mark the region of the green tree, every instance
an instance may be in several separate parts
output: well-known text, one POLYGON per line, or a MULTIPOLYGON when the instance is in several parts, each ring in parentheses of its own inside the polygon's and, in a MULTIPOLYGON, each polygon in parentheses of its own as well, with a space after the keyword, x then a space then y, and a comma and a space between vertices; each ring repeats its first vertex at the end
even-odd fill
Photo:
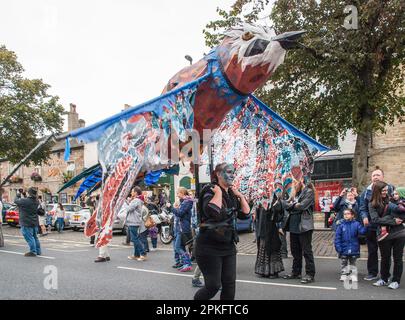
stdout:
MULTIPOLYGON (((63 125, 63 120, 64 108, 58 102, 59 97, 50 95, 46 91, 51 87, 39 79, 30 79, 24 78, 22 74, 24 70, 21 64, 17 61, 17 57, 14 52, 7 50, 5 46, 0 46, 0 159, 6 159, 13 163, 17 163, 21 160, 38 144, 38 139, 48 134, 61 132, 63 125)), ((35 164, 39 164, 48 158, 51 144, 47 144, 44 148, 35 153, 31 159, 35 164)))
POLYGON ((277 34, 287 31, 306 29, 307 33, 303 39, 304 48, 288 52, 285 62, 271 78, 271 82, 259 90, 256 94, 289 121, 310 135, 316 137, 324 144, 335 146, 338 136, 343 137, 349 128, 357 134, 357 139, 353 164, 353 182, 360 186, 366 186, 368 175, 368 158, 372 135, 383 130, 386 125, 392 125, 395 120, 405 115, 405 104, 404 89, 405 27, 405 0, 353 0, 349 1, 335 0, 277 0, 270 9, 269 1, 253 0, 237 0, 229 12, 217 8, 220 19, 210 22, 204 31, 207 45, 212 46, 218 44, 223 29, 244 21, 263 23, 263 19, 259 16, 271 12, 268 19, 277 34), (358 12, 358 29, 349 29, 342 26, 350 13, 343 10, 349 5, 354 5, 358 12), (241 11, 247 4, 251 8, 249 13, 241 11))

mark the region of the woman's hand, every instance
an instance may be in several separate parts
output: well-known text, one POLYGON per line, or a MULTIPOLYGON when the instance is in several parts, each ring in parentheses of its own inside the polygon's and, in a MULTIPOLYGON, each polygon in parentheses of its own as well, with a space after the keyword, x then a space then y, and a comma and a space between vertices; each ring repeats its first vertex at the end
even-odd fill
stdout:
POLYGON ((395 221, 397 225, 399 225, 403 223, 403 220, 398 218, 395 218, 395 221))
POLYGON ((279 231, 279 235, 280 233, 283 237, 284 235, 283 229, 281 229, 280 227, 279 231))
POLYGON ((220 187, 218 185, 214 185, 214 187, 210 189, 216 194, 214 195, 222 195, 222 191, 220 187))
POLYGON ((232 186, 231 189, 235 195, 236 196, 239 198, 242 198, 243 197, 242 193, 239 192, 236 188, 232 186))

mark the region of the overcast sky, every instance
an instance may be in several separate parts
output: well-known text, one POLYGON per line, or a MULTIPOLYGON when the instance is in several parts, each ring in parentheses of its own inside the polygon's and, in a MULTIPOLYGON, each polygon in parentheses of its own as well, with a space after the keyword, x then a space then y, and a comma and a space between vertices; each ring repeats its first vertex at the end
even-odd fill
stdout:
POLYGON ((25 76, 29 78, 41 78, 45 82, 52 86, 50 93, 57 95, 67 111, 70 103, 75 103, 80 117, 89 125, 121 111, 126 103, 134 106, 158 96, 169 79, 178 71, 190 63, 183 58, 187 53, 196 61, 209 51, 205 44, 202 30, 208 22, 217 18, 216 6, 227 10, 235 0, 174 0, 170 1, 158 0, 99 0, 95 1, 69 0, 0 0, 0 43, 16 53, 19 61, 25 69, 25 76))

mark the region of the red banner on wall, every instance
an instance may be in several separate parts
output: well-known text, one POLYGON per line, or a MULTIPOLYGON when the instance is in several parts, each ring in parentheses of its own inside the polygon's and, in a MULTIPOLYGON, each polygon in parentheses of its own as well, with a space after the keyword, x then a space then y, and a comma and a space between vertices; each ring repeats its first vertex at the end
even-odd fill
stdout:
POLYGON ((326 181, 324 182, 315 182, 316 195, 315 196, 315 210, 317 211, 321 211, 320 203, 325 195, 329 190, 333 203, 342 191, 344 187, 343 181, 326 181))

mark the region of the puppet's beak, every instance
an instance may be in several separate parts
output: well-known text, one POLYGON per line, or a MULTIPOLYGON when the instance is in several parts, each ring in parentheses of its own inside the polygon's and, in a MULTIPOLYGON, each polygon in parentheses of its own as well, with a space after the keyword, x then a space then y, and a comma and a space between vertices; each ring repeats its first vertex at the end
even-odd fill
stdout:
POLYGON ((279 35, 273 38, 272 41, 276 41, 280 43, 280 44, 285 50, 298 48, 299 46, 298 40, 300 39, 302 35, 306 33, 305 29, 300 31, 296 31, 286 32, 279 35))

